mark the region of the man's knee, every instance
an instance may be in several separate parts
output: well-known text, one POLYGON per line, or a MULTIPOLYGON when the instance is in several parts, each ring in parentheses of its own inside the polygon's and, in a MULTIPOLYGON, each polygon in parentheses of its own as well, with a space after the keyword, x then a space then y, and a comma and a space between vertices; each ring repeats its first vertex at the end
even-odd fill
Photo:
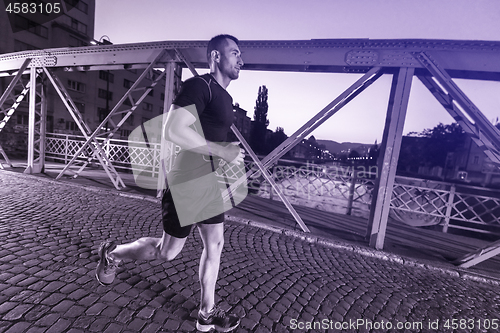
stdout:
POLYGON ((210 255, 211 254, 220 255, 222 251, 224 244, 224 240, 223 238, 219 240, 213 240, 208 243, 206 247, 206 248, 210 255))

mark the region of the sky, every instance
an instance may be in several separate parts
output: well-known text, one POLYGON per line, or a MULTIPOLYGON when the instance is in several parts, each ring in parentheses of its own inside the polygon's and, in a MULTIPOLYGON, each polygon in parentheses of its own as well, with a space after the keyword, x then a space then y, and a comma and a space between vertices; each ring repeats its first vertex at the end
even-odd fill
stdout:
MULTIPOLYGON (((251 1, 233 0, 210 1, 198 0, 97 0, 94 39, 106 34, 114 44, 141 42, 179 40, 208 40, 215 35, 222 33, 232 34, 241 40, 294 40, 359 38, 380 39, 436 39, 500 41, 500 0, 274 0, 255 0, 251 1)), ((286 134, 290 135, 327 105, 359 78, 358 74, 305 73, 247 71, 243 70, 238 80, 232 82, 228 88, 235 102, 248 112, 252 119, 259 86, 264 85, 268 88, 268 108, 269 129, 284 128, 286 134)), ((381 142, 387 109, 391 80, 388 74, 377 81, 312 133, 316 138, 341 142, 372 143, 376 140, 381 142)), ((444 109, 418 80, 414 78, 403 134, 421 131, 435 126, 439 123, 450 124, 453 120, 444 109)), ((468 80, 454 80, 457 84, 492 123, 500 114, 500 83, 468 80)), ((184 79, 191 75, 186 72, 184 79)))

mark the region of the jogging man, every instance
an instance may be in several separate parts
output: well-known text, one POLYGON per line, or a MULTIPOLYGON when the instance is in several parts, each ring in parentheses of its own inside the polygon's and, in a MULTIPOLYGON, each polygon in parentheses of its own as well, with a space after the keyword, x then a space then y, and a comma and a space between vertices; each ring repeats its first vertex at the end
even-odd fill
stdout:
POLYGON ((223 204, 219 186, 213 175, 219 163, 243 164, 244 152, 237 143, 223 144, 234 118, 232 103, 232 99, 226 89, 230 82, 238 78, 240 70, 243 65, 237 39, 229 35, 218 35, 209 42, 207 52, 210 73, 192 78, 185 81, 168 114, 164 129, 165 138, 181 147, 181 151, 176 158, 172 169, 167 176, 168 188, 162 197, 163 234, 162 238, 144 237, 131 243, 118 245, 111 241, 102 242, 98 252, 100 258, 96 271, 97 281, 106 286, 113 282, 118 264, 125 259, 140 260, 173 259, 180 253, 195 221, 203 243, 203 251, 200 259, 199 274, 201 289, 201 301, 196 329, 206 332, 215 327, 216 331, 228 332, 239 326, 239 318, 227 314, 215 304, 215 290, 224 240, 224 214, 221 208, 223 204))

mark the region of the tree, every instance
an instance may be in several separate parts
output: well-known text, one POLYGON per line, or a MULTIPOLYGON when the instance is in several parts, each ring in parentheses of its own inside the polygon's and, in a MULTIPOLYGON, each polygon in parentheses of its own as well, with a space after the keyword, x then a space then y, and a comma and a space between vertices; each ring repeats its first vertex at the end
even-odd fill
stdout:
POLYGON ((463 146, 465 139, 465 133, 457 122, 447 125, 440 123, 432 129, 426 129, 419 133, 412 132, 407 135, 410 137, 417 137, 422 139, 410 140, 403 140, 403 143, 400 155, 400 165, 425 166, 430 167, 439 166, 444 167, 448 153, 454 152, 458 149, 463 146))
POLYGON ((250 139, 250 144, 255 152, 260 153, 266 153, 266 137, 267 127, 269 124, 269 120, 267 119, 268 105, 267 101, 268 99, 268 91, 265 85, 264 85, 260 87, 259 86, 258 97, 256 101, 256 105, 254 111, 254 120, 252 123, 251 135, 250 139))
POLYGON ((284 128, 280 127, 277 127, 275 131, 276 132, 273 132, 268 143, 267 142, 266 153, 272 152, 271 151, 273 150, 286 140, 289 137, 284 133, 284 128))
POLYGON ((265 127, 267 127, 269 123, 269 120, 267 119, 268 107, 268 90, 264 84, 263 86, 259 87, 258 96, 256 102, 254 118, 254 121, 261 124, 265 124, 265 127))
POLYGON ((447 155, 449 152, 453 152, 464 144, 465 137, 465 133, 457 122, 447 125, 440 123, 432 129, 426 129, 420 135, 429 139, 424 147, 427 158, 427 164, 431 167, 436 166, 440 166, 444 167, 447 155))

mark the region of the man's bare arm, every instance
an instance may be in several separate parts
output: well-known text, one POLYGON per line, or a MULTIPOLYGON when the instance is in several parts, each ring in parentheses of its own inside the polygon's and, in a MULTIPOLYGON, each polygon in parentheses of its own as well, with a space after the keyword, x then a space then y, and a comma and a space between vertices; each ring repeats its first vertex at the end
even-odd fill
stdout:
POLYGON ((227 146, 223 146, 219 144, 206 140, 205 138, 190 127, 196 120, 195 116, 187 110, 181 107, 174 105, 173 104, 168 114, 164 129, 164 133, 165 139, 174 143, 183 149, 206 155, 215 155, 220 157, 228 162, 234 163, 238 165, 243 162, 244 152, 238 145, 238 143, 233 143, 227 146))

